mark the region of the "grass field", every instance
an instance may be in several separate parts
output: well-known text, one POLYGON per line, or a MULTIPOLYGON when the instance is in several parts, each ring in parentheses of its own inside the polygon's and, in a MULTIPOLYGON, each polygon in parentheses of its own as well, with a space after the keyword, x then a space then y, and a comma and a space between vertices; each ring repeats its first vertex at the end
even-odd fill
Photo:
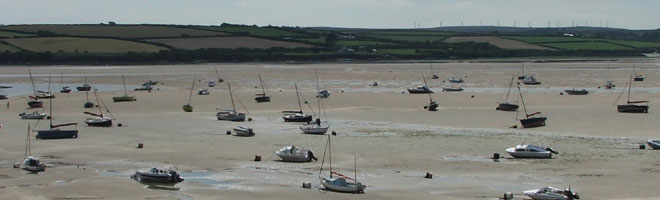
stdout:
POLYGON ((119 25, 114 26, 106 25, 22 25, 18 26, 11 26, 1 27, 0 29, 19 31, 32 33, 36 33, 39 31, 46 31, 58 34, 62 34, 74 36, 105 37, 128 38, 160 38, 190 36, 209 36, 226 35, 226 34, 217 32, 193 29, 161 26, 151 26, 137 25, 133 26, 119 25))
POLYGON ((453 33, 446 32, 426 31, 422 31, 402 30, 379 30, 375 31, 372 31, 364 32, 371 35, 401 35, 426 36, 447 36, 455 34, 453 33))
POLYGON ((341 41, 337 41, 336 45, 339 46, 364 46, 383 45, 395 45, 394 43, 390 43, 374 41, 369 41, 351 40, 339 40, 341 41))
POLYGON ((12 32, 4 31, 0 31, 0 37, 10 38, 15 37, 21 37, 32 36, 35 34, 28 34, 12 32))
POLYGON ((598 42, 575 42, 553 43, 543 43, 543 45, 549 46, 554 48, 568 50, 631 50, 632 48, 604 42, 596 41, 598 42))
POLYGON ((20 50, 16 48, 3 43, 0 43, 0 52, 19 52, 20 50))
POLYGON ((406 55, 412 55, 416 54, 417 49, 379 49, 375 52, 378 54, 389 54, 406 55))
POLYGON ((151 39, 146 41, 165 44, 174 48, 192 50, 210 48, 228 48, 232 49, 239 48, 251 48, 262 49, 274 47, 292 48, 303 47, 314 47, 310 45, 300 43, 277 41, 257 38, 249 37, 205 37, 203 38, 182 38, 160 39, 151 39))
POLYGON ((607 40, 607 42, 628 46, 635 48, 645 48, 660 47, 660 43, 656 42, 648 42, 634 41, 630 41, 612 40, 607 40))
POLYGON ((462 37, 451 37, 444 41, 446 42, 453 43, 466 42, 489 43, 503 49, 524 49, 545 50, 551 50, 553 49, 537 45, 527 43, 516 40, 507 39, 494 36, 464 36, 462 37))
POLYGON ((365 36, 375 38, 393 40, 397 41, 416 42, 427 42, 440 41, 446 39, 446 37, 444 36, 436 35, 438 36, 426 35, 363 35, 365 36))
POLYGON ((264 27, 248 26, 199 26, 195 28, 208 30, 215 31, 225 32, 235 34, 243 32, 250 33, 248 34, 254 36, 269 37, 296 37, 307 36, 301 34, 290 32, 283 30, 275 28, 264 27))
POLYGON ((68 37, 48 37, 44 38, 30 38, 8 39, 2 40, 26 50, 36 52, 69 52, 76 53, 74 52, 82 53, 86 52, 93 53, 114 53, 137 52, 157 52, 161 50, 167 50, 167 48, 153 45, 135 42, 112 39, 80 38, 68 37))
POLYGON ((295 38, 295 40, 302 41, 304 41, 316 43, 325 43, 325 39, 319 38, 295 38))
POLYGON ((521 41, 529 43, 544 43, 565 42, 579 42, 586 41, 599 40, 597 39, 584 38, 572 37, 547 37, 527 36, 503 36, 502 38, 510 39, 515 40, 521 41))

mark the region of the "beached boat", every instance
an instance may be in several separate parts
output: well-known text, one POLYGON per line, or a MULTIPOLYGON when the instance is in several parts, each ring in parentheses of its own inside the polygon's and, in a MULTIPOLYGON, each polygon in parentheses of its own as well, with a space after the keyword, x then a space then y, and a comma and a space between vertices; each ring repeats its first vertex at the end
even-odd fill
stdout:
POLYGON ((70 93, 71 91, 70 87, 66 86, 63 86, 61 90, 59 91, 62 93, 70 93))
POLYGON ((41 101, 36 97, 38 97, 34 82, 31 72, 30 68, 28 68, 29 76, 31 81, 32 89, 33 87, 34 96, 28 96, 29 98, 27 103, 30 108, 42 108, 44 105, 43 101, 41 101))
POLYGON ((191 100, 193 92, 196 79, 196 78, 194 75, 192 85, 190 91, 188 102, 182 106, 182 108, 184 111, 185 112, 192 112, 193 110, 193 106, 191 104, 191 100))
POLYGON ((215 114, 218 120, 229 121, 245 121, 246 116, 245 113, 241 113, 236 111, 235 103, 233 98, 233 94, 229 82, 228 83, 228 89, 230 94, 230 98, 232 103, 232 110, 223 109, 215 114))
POLYGON ((147 86, 148 85, 152 86, 158 84, 159 82, 158 80, 154 81, 152 80, 148 80, 148 81, 143 83, 143 86, 147 86))
POLYGON ((255 134, 252 128, 245 127, 241 126, 237 126, 233 128, 234 132, 235 132, 235 136, 239 136, 248 137, 254 136, 255 134))
POLYGON ((636 73, 635 65, 633 63, 633 68, 634 76, 633 80, 636 81, 644 81, 645 79, 643 75, 639 74, 636 73))
POLYGON ((653 149, 660 150, 660 139, 648 139, 647 142, 648 145, 653 149))
POLYGON ((112 121, 113 119, 106 116, 104 116, 101 106, 105 107, 109 114, 109 111, 103 102, 100 101, 97 94, 96 90, 94 90, 94 92, 98 106, 99 112, 99 114, 94 113, 90 112, 83 112, 94 117, 90 117, 86 118, 84 122, 89 126, 96 127, 111 127, 112 125, 112 121))
POLYGON ((38 94, 36 97, 39 99, 44 99, 55 98, 55 96, 51 91, 51 79, 52 81, 50 74, 49 76, 48 87, 48 91, 38 91, 37 90, 38 94))
POLYGON ((521 125, 524 128, 531 128, 536 127, 545 126, 545 122, 547 119, 547 117, 543 117, 540 112, 536 112, 529 114, 528 114, 519 84, 517 86, 519 91, 520 99, 523 105, 525 115, 525 119, 520 119, 521 125))
POLYGON ((464 81, 463 79, 456 77, 452 77, 447 80, 451 83, 463 83, 464 81))
POLYGON ((523 80, 526 76, 524 70, 524 63, 522 63, 521 66, 521 75, 517 77, 519 81, 520 80, 523 80))
POLYGON ((84 80, 85 78, 85 83, 81 86, 75 88, 79 91, 90 91, 92 87, 90 86, 92 85, 88 84, 87 79, 85 76, 84 80))
POLYGON ((439 79, 439 76, 438 75, 434 73, 432 66, 432 63, 430 66, 431 75, 430 78, 433 79, 439 79))
POLYGON ((517 102, 510 102, 509 103, 508 98, 510 94, 514 79, 513 75, 512 77, 509 86, 507 90, 506 95, 503 94, 498 101, 498 105, 496 108, 496 110, 507 111, 518 111, 516 110, 520 107, 515 103, 517 102), (504 101, 501 101, 503 96, 505 96, 504 101))
POLYGON ((565 90, 566 93, 570 95, 587 95, 589 92, 585 89, 580 89, 582 90, 576 89, 571 89, 569 90, 565 90))
POLYGON ((199 89, 197 94, 200 95, 208 95, 211 93, 206 89, 199 89))
POLYGON ((262 93, 256 94, 255 101, 259 103, 265 102, 269 102, 271 101, 271 97, 270 96, 266 94, 266 89, 263 83, 262 77, 261 77, 259 73, 259 79, 262 90, 262 93))
POLYGON ((128 96, 128 95, 125 82, 124 76, 122 73, 122 81, 124 88, 125 94, 121 96, 117 96, 113 97, 113 102, 122 102, 135 101, 137 100, 135 96, 128 96))
POLYGON ((462 92, 464 89, 460 87, 442 87, 442 91, 445 92, 462 92))
POLYGON ((40 111, 35 111, 31 113, 26 113, 24 112, 19 114, 20 118, 23 119, 44 119, 47 115, 47 113, 39 112, 40 111))
POLYGON ((434 93, 434 92, 430 90, 427 83, 425 79, 425 77, 421 77, 423 78, 424 85, 415 87, 416 88, 409 88, 407 89, 410 94, 421 94, 434 93))
MULTIPOLYGON (((427 109, 429 111, 437 111, 437 109, 439 106, 439 104, 435 101, 433 101, 431 94, 432 93, 427 93, 429 97, 429 104, 428 104, 424 106, 424 109, 427 109)), ((422 76, 424 79, 424 75, 422 72, 422 76)))
POLYGON ((542 83, 532 76, 533 75, 526 75, 528 76, 524 76, 526 77, 522 79, 523 84, 528 85, 538 85, 542 83))
POLYGON ((648 106, 649 101, 630 101, 630 97, 631 91, 632 82, 633 81, 629 80, 628 89, 627 102, 628 103, 624 104, 617 105, 617 111, 623 113, 648 113, 649 105, 648 106))
POLYGON ((219 74, 218 68, 216 67, 215 66, 215 71, 218 79, 217 82, 219 83, 223 83, 224 81, 225 80, 221 78, 219 74))
POLYGON ((546 148, 534 145, 528 144, 521 144, 523 145, 518 145, 514 147, 507 148, 505 151, 510 155, 516 158, 551 158, 553 153, 555 154, 559 153, 551 148, 546 148))
POLYGON ((8 99, 8 96, 4 94, 0 94, 0 100, 4 100, 8 99))
POLYGON ((312 160, 316 161, 317 159, 311 149, 299 147, 291 145, 292 146, 287 146, 282 148, 277 151, 274 152, 277 156, 281 158, 283 162, 311 162, 312 160))
POLYGON ((609 75, 610 67, 608 63, 608 65, 606 79, 606 85, 605 83, 604 88, 608 89, 612 89, 616 87, 617 86, 613 83, 614 82, 609 80, 609 75))
MULTIPOLYGON (((327 121, 322 121, 320 117, 321 117, 321 98, 317 98, 317 101, 319 117, 312 123, 308 122, 308 124, 300 126, 300 130, 304 133, 309 134, 325 134, 329 128, 329 123, 328 125, 327 121)), ((318 67, 316 70, 316 77, 317 93, 320 89, 318 78, 318 67)))
POLYGON ((303 113, 301 101, 300 103, 300 95, 297 87, 297 83, 294 82, 294 86, 296 90, 297 100, 299 106, 299 110, 297 111, 282 111, 283 113, 283 118, 285 122, 308 122, 312 121, 312 115, 307 114, 303 113))
POLYGON ((209 81, 207 85, 209 86, 207 87, 212 87, 216 86, 216 82, 214 81, 209 81))
POLYGON ((330 96, 330 92, 327 90, 320 90, 318 93, 317 98, 328 98, 330 96))
POLYGON ((49 129, 45 130, 38 130, 37 133, 36 138, 39 139, 56 139, 73 138, 77 138, 78 136, 79 131, 77 129, 71 130, 62 130, 58 128, 60 127, 71 126, 75 126, 78 124, 76 123, 69 123, 63 124, 53 125, 53 112, 52 108, 53 106, 52 99, 50 99, 49 106, 49 112, 51 113, 49 129))
MULTIPOLYGON (((329 152, 329 177, 320 177, 323 170, 323 166, 324 160, 322 162, 321 169, 319 174, 320 182, 326 190, 339 192, 354 193, 363 193, 366 186, 361 183, 357 181, 357 169, 355 155, 354 158, 355 176, 352 178, 344 175, 337 172, 332 171, 332 153, 330 140, 330 136, 329 134, 325 149, 329 152), (346 181, 351 179, 351 182, 346 181)), ((323 160, 325 159, 325 152, 324 154, 323 160)))
POLYGON ((144 85, 140 87, 134 89, 134 91, 149 91, 153 90, 153 86, 151 85, 144 85))
POLYGON ((524 194, 530 198, 534 200, 569 200, 578 199, 580 198, 578 194, 571 191, 570 188, 562 190, 548 186, 540 189, 538 189, 523 191, 524 194))
POLYGON ((46 165, 42 163, 41 163, 39 159, 32 156, 31 155, 31 151, 30 128, 30 124, 28 124, 28 129, 27 133, 26 146, 25 157, 23 162, 22 169, 32 172, 40 172, 45 171, 46 167, 46 165))
POLYGON ((157 168, 152 168, 149 170, 137 170, 131 177, 139 182, 160 183, 178 183, 184 181, 184 178, 176 170, 172 168, 165 170, 157 168))

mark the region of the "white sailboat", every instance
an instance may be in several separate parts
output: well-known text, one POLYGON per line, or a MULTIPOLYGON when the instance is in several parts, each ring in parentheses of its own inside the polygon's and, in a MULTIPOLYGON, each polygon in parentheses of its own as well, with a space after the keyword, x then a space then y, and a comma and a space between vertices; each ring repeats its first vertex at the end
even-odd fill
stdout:
POLYGON ((330 135, 328 135, 328 139, 326 145, 326 149, 329 153, 329 177, 320 177, 323 170, 323 165, 325 157, 325 152, 323 159, 321 167, 319 174, 320 182, 325 188, 327 190, 339 192, 358 193, 363 193, 366 186, 361 183, 357 181, 357 166, 355 160, 355 155, 354 158, 355 176, 352 178, 336 172, 332 171, 332 161, 330 135), (352 181, 350 183, 347 179, 352 181))
POLYGON ((228 81, 228 86, 231 100, 232 104, 232 110, 224 109, 223 109, 215 114, 218 120, 231 121, 245 121, 245 113, 238 112, 236 109, 232 91, 231 88, 230 84, 228 81))
POLYGON ((191 100, 194 88, 196 78, 194 75, 193 80, 193 82, 190 91, 189 98, 187 104, 184 104, 182 107, 182 109, 186 112, 192 112, 193 110, 193 106, 191 104, 191 100))
POLYGON ((22 168, 25 170, 32 172, 40 172, 45 171, 46 167, 46 165, 42 163, 41 163, 39 159, 32 156, 31 155, 31 150, 30 129, 30 124, 28 124, 27 138, 25 155, 25 159, 24 159, 22 168))
MULTIPOLYGON (((304 133, 309 134, 324 134, 328 131, 329 127, 329 125, 327 121, 322 121, 321 118, 321 98, 317 98, 317 102, 319 113, 319 118, 318 118, 312 123, 300 126, 300 130, 304 133)), ((317 93, 319 92, 320 88, 318 78, 318 67, 316 70, 316 79, 317 93)))

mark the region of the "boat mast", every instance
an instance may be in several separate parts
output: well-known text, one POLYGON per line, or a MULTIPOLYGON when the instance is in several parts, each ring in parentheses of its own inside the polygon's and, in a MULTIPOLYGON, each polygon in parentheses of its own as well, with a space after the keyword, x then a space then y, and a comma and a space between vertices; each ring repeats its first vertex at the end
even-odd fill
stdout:
POLYGON ((37 94, 34 81, 33 80, 33 79, 30 68, 28 68, 29 74, 29 75, 31 82, 33 90, 35 97, 36 98, 37 98, 37 94))
POLYGON ((27 159, 27 157, 31 155, 31 151, 30 136, 30 125, 31 127, 30 123, 28 123, 27 140, 26 146, 25 159, 27 159))
POLYGON ((299 106, 300 110, 300 113, 302 113, 302 108, 300 100, 299 92, 298 91, 297 84, 298 83, 294 82, 294 86, 296 90, 296 93, 299 106))
POLYGON ((188 104, 190 104, 192 95, 193 93, 195 82, 196 78, 194 75, 193 80, 192 86, 191 88, 189 97, 188 104))
POLYGON ((263 95, 266 96, 265 89, 262 79, 263 78, 259 75, 261 74, 257 75, 259 76, 260 83, 262 90, 263 95))
POLYGON ((64 87, 64 84, 63 73, 61 73, 61 87, 64 87))
POLYGON ((222 80, 219 75, 219 73, 217 67, 215 67, 216 74, 218 79, 218 82, 222 82, 222 80))
POLYGON ((104 117, 103 114, 100 104, 99 98, 98 98, 96 90, 94 90, 94 92, 96 99, 99 110, 101 116, 99 117, 103 118, 104 117))
POLYGON ((627 98, 627 103, 630 103, 630 94, 631 92, 632 78, 633 80, 632 76, 632 74, 629 78, 629 84, 628 84, 629 86, 627 98))
POLYGON ((331 179, 333 174, 332 171, 332 158, 331 154, 332 154, 331 148, 330 135, 328 135, 328 141, 329 157, 329 165, 330 177, 331 179))
MULTIPOLYGON (((424 82, 426 88, 428 88, 425 78, 423 73, 422 71, 421 75, 424 82)), ((431 103, 432 101, 433 103, 433 100, 430 93, 427 93, 429 97, 431 103)))
POLYGON ((526 108, 522 94, 520 87, 520 85, 518 82, 517 88, 518 88, 521 100, 524 110, 525 114, 525 118, 528 118, 528 116, 526 108))
POLYGON ((317 94, 317 101, 319 113, 319 120, 321 117, 321 103, 320 105, 321 100, 320 93, 320 89, 318 75, 318 66, 316 69, 316 78, 317 94))
POLYGON ((51 79, 52 77, 50 73, 49 75, 48 90, 48 95, 52 94, 51 93, 51 79))
POLYGON ((49 117, 50 123, 50 128, 52 131, 53 125, 52 121, 53 119, 52 104, 52 99, 54 98, 49 98, 49 105, 50 119, 49 117))
POLYGON ((505 100, 505 103, 508 103, 508 98, 510 93, 511 87, 512 89, 512 85, 514 78, 514 76, 512 76, 509 86, 509 88, 508 88, 505 100))
POLYGON ((233 98, 233 96, 230 84, 228 83, 230 82, 227 82, 228 84, 229 91, 232 104, 233 110, 235 113, 236 111, 235 104, 233 98))
MULTIPOLYGON (((89 103, 89 99, 88 90, 85 90, 86 94, 87 103, 88 101, 89 103)), ((85 76, 84 81, 85 79, 85 84, 82 86, 84 87, 88 86, 87 78, 85 76)))
POLYGON ((125 96, 128 96, 126 87, 123 73, 122 75, 122 80, 125 92, 125 96))

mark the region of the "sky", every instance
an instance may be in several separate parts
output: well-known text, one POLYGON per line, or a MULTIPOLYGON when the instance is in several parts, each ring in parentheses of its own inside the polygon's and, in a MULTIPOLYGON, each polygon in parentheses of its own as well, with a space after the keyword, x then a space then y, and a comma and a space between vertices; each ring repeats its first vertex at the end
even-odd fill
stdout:
POLYGON ((527 27, 553 27, 582 26, 611 27, 633 29, 660 29, 660 0, 272 0, 19 0, 0 0, 0 24, 96 24, 111 21, 121 24, 177 24, 218 25, 222 23, 267 25, 312 27, 319 26, 362 28, 426 28, 444 26, 468 26, 491 25, 527 27))

